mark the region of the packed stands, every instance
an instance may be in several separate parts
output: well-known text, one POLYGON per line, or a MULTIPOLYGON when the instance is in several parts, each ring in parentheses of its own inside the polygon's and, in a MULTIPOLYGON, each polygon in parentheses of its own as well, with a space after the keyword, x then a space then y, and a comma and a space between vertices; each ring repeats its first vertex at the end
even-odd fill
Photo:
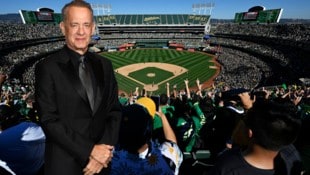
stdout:
POLYGON ((294 83, 298 82, 298 79, 302 77, 309 77, 310 73, 308 69, 309 65, 309 61, 307 59, 307 54, 308 56, 310 51, 309 44, 309 34, 310 30, 309 25, 299 24, 261 24, 257 25, 251 24, 241 24, 221 24, 216 26, 213 32, 214 36, 211 40, 211 43, 243 52, 256 57, 270 67, 272 71, 269 71, 269 81, 265 71, 262 71, 266 77, 264 79, 265 83, 279 83, 281 82, 294 83))
MULTIPOLYGON (((135 40, 140 39, 161 40, 165 39, 167 42, 171 40, 182 40, 179 42, 186 42, 185 39, 195 40, 194 43, 198 43, 207 31, 208 33, 210 29, 210 15, 200 15, 178 14, 164 14, 160 15, 156 14, 150 14, 146 15, 112 15, 100 16, 94 17, 98 25, 98 32, 101 36, 102 40, 99 41, 99 45, 103 48, 113 47, 117 47, 123 42, 135 42, 135 40)), ((193 45, 191 42, 189 45, 193 45)))

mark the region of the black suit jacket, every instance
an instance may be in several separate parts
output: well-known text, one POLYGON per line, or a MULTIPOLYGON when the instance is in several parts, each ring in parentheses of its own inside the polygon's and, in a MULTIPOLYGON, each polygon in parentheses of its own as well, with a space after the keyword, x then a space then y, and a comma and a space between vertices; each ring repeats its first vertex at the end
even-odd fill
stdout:
POLYGON ((95 88, 96 97, 94 110, 92 111, 84 88, 73 65, 72 59, 68 53, 67 48, 65 47, 58 52, 48 57, 37 64, 35 71, 35 87, 36 101, 38 104, 38 110, 41 123, 47 139, 46 145, 45 162, 45 175, 74 175, 83 174, 82 170, 88 162, 89 156, 94 144, 104 144, 115 145, 118 139, 119 130, 121 115, 120 105, 118 99, 118 88, 111 62, 107 59, 93 53, 86 53, 92 67, 97 86, 95 88))

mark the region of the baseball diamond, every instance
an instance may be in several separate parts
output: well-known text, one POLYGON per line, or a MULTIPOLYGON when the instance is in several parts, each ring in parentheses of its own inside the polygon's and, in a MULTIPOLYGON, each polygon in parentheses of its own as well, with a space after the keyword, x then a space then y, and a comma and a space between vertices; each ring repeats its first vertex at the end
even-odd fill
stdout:
POLYGON ((168 83, 172 86, 176 85, 179 88, 184 88, 184 80, 187 79, 191 82, 190 86, 195 88, 195 80, 199 79, 202 83, 205 82, 203 87, 207 87, 209 83, 216 75, 219 69, 219 67, 215 60, 215 56, 201 52, 179 51, 172 49, 139 49, 129 50, 122 52, 106 52, 102 54, 112 60, 120 90, 129 93, 137 87, 153 93, 159 93, 166 92, 166 83, 168 83))

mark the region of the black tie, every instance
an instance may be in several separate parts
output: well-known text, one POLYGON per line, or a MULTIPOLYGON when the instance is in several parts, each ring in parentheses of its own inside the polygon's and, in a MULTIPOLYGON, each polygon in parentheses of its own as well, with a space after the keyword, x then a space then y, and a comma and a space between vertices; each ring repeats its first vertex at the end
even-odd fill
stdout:
POLYGON ((94 97, 92 83, 91 77, 88 65, 87 64, 84 56, 82 56, 80 57, 79 72, 79 76, 81 81, 83 85, 86 90, 86 91, 91 108, 93 109, 94 105, 94 97))

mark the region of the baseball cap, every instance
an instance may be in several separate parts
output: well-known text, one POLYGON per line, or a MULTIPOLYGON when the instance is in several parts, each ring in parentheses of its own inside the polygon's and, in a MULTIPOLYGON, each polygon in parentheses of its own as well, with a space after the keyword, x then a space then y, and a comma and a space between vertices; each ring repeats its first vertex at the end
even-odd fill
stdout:
POLYGON ((145 107, 151 116, 154 117, 156 112, 156 107, 155 103, 151 98, 145 97, 141 97, 137 99, 136 103, 141 105, 145 107))

